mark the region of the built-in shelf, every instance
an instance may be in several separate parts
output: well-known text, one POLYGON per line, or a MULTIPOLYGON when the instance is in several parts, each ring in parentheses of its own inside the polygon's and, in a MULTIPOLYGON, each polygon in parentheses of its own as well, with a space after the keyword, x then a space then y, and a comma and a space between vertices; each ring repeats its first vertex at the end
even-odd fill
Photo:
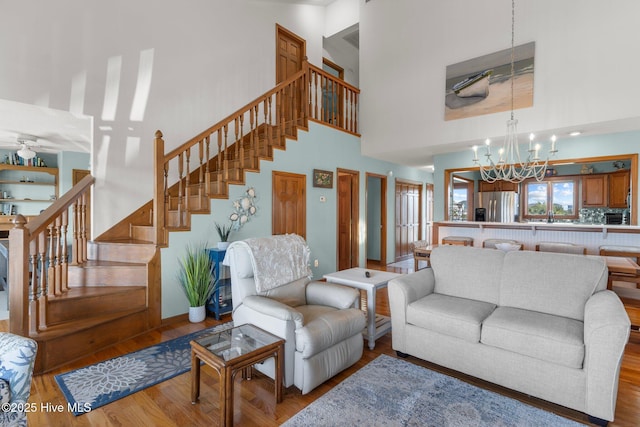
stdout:
POLYGON ((15 214, 30 215, 36 215, 56 200, 58 196, 58 169, 51 167, 41 167, 6 164, 0 164, 0 212, 7 216, 11 216, 15 214))

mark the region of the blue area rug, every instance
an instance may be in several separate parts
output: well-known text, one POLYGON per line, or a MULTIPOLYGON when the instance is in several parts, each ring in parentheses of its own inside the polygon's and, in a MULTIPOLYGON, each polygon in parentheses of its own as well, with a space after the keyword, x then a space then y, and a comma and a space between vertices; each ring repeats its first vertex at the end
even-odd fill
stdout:
POLYGON ((285 423, 286 427, 307 426, 458 426, 462 427, 477 426, 536 426, 545 427, 584 426, 578 423, 490 391, 485 390, 462 381, 386 355, 381 355, 312 403, 285 423))
POLYGON ((221 325, 196 332, 143 349, 135 352, 62 374, 56 375, 55 379, 76 416, 107 404, 141 390, 189 371, 191 367, 191 350, 189 342, 199 337, 231 328, 233 323, 229 322, 221 325))

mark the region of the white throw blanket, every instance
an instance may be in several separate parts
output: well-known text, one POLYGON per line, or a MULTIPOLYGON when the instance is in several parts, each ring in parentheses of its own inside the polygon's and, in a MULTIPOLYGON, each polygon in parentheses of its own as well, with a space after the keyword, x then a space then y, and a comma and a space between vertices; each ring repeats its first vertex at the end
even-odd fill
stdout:
POLYGON ((264 292, 305 277, 311 278, 312 274, 309 265, 310 250, 303 238, 295 234, 288 234, 259 238, 252 238, 241 241, 232 242, 229 249, 235 246, 241 246, 247 248, 250 254, 257 292, 264 292))

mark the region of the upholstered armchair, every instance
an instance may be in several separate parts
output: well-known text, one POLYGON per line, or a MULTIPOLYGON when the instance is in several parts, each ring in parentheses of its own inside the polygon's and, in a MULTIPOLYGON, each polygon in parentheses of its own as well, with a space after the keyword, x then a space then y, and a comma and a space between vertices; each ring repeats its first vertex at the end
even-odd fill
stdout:
MULTIPOLYGON (((359 360, 363 352, 363 332, 366 322, 363 312, 355 308, 360 294, 354 289, 334 284, 310 281, 309 249, 302 237, 295 235, 282 235, 234 242, 228 248, 224 263, 230 267, 232 290, 234 325, 253 324, 285 340, 284 374, 283 383, 286 387, 294 385, 305 394, 359 360)), ((256 369, 273 378, 275 372, 274 361, 270 359, 262 364, 254 365, 256 369)))
POLYGON ((10 403, 8 411, 0 410, 0 426, 27 426, 26 413, 22 404, 26 404, 30 394, 31 383, 35 359, 37 351, 37 343, 32 339, 8 333, 0 333, 0 399, 5 410, 5 403, 10 403))

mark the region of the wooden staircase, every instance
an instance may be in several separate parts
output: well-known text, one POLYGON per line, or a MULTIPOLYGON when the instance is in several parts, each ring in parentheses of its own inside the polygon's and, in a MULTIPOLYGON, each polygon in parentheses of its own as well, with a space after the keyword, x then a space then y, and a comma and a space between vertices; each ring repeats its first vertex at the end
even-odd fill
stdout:
POLYGON ((308 129, 307 120, 315 120, 357 135, 357 89, 306 63, 302 70, 270 91, 182 145, 166 154, 162 132, 156 132, 154 151, 155 162, 154 197, 92 242, 86 240, 85 200, 94 178, 88 176, 31 223, 18 223, 10 235, 10 282, 23 284, 10 295, 10 331, 32 337, 40 343, 35 372, 43 373, 103 348, 159 326, 161 322, 161 291, 160 248, 168 245, 168 232, 190 230, 192 214, 210 214, 212 199, 228 198, 229 185, 244 185, 247 172, 259 173, 261 160, 273 160, 274 150, 286 149, 286 139, 296 139, 298 129, 308 129), (322 105, 327 87, 331 88, 333 96, 330 110, 322 105), (72 241, 70 253, 66 253, 68 240, 72 241), (74 236, 69 240, 67 234, 71 228, 74 236))

